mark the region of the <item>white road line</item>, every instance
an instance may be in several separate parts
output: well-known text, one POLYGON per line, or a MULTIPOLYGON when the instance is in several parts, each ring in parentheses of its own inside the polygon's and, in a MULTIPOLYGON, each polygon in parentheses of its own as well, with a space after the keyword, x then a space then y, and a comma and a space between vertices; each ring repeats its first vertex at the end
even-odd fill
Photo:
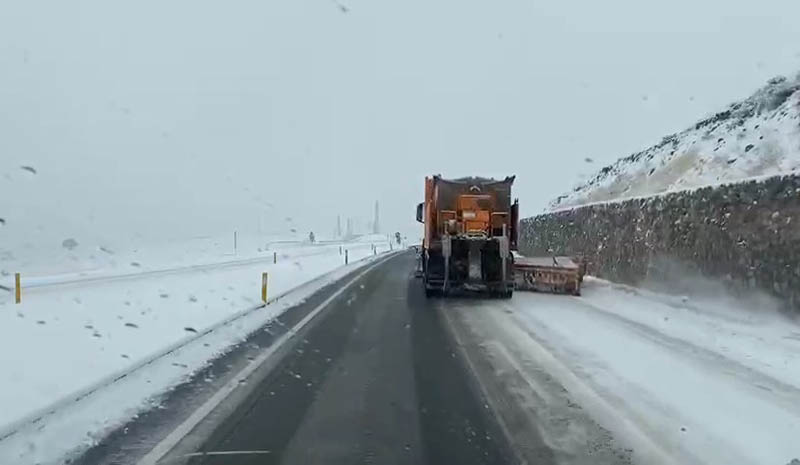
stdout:
POLYGON ((138 461, 136 465, 155 465, 186 436, 209 414, 240 385, 240 380, 244 380, 252 374, 287 341, 291 338, 337 297, 346 291, 350 286, 376 267, 395 255, 391 253, 389 256, 377 262, 365 269, 335 292, 316 307, 292 328, 285 333, 275 342, 232 378, 221 388, 142 458, 138 461))
POLYGON ((197 452, 181 455, 172 459, 163 460, 159 463, 162 465, 172 462, 195 457, 218 456, 245 455, 268 455, 272 452, 268 450, 254 450, 252 451, 219 451, 201 452, 197 452))

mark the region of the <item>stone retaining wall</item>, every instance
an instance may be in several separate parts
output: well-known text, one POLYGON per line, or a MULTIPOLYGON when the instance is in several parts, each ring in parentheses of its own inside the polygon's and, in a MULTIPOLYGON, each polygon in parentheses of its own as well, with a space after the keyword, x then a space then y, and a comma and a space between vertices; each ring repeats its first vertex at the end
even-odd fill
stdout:
POLYGON ((763 180, 709 187, 657 196, 577 207, 524 219, 520 227, 520 252, 525 255, 583 255, 589 262, 590 273, 611 280, 637 285, 647 280, 662 278, 678 269, 696 271, 707 277, 721 280, 734 290, 760 289, 778 297, 794 310, 800 309, 800 175, 776 176, 763 180), (667 264, 680 264, 677 268, 667 264))

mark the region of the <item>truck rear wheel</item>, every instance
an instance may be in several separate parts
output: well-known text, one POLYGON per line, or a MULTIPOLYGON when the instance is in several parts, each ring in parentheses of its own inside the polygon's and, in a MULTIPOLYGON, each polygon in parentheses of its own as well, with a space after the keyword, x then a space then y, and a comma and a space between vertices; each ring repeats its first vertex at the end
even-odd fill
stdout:
POLYGON ((489 294, 490 298, 509 299, 512 297, 513 293, 513 289, 511 290, 493 290, 489 292, 489 294))
POLYGON ((433 288, 430 288, 426 286, 425 289, 425 294, 426 298, 430 298, 437 297, 441 295, 441 290, 433 288))

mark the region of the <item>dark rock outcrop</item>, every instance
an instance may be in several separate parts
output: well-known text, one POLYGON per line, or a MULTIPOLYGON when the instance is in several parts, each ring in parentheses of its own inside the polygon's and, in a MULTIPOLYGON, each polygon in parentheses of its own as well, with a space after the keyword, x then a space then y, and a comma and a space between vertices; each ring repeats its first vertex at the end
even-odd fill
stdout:
POLYGON ((636 285, 664 271, 660 264, 670 260, 689 267, 703 276, 722 281, 732 289, 744 292, 753 289, 759 289, 779 298, 795 311, 800 310, 800 175, 784 175, 761 180, 715 186, 657 196, 576 207, 525 219, 521 221, 520 250, 524 255, 581 255, 589 261, 590 273, 609 279, 636 285))

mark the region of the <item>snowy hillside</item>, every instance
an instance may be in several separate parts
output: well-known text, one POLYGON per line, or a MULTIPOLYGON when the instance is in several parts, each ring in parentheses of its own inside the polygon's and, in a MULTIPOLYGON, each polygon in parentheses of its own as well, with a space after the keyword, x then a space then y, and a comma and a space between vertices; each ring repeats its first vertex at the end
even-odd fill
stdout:
POLYGON ((753 177, 795 172, 800 171, 800 74, 792 79, 781 77, 771 79, 767 85, 745 100, 731 104, 727 109, 700 121, 682 132, 666 136, 656 145, 621 159, 602 169, 593 177, 550 203, 554 209, 616 199, 650 195, 741 180, 753 177))

